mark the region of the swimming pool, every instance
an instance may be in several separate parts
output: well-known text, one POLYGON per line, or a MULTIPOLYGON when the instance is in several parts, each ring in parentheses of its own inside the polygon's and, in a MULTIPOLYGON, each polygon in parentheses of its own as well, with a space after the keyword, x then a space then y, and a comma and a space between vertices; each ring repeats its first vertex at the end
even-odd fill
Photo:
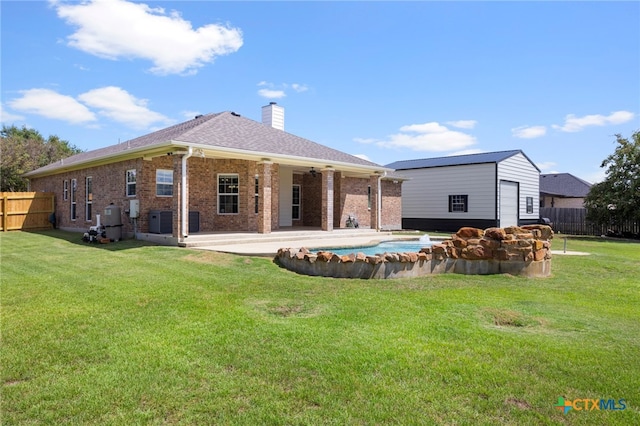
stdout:
POLYGON ((430 247, 433 243, 427 239, 421 239, 419 240, 406 240, 384 241, 376 245, 368 246, 363 246, 344 248, 315 248, 311 250, 315 252, 320 251, 329 251, 339 255, 362 252, 366 255, 372 256, 376 254, 380 254, 386 252, 395 252, 399 253, 406 252, 418 252, 424 247, 430 247))

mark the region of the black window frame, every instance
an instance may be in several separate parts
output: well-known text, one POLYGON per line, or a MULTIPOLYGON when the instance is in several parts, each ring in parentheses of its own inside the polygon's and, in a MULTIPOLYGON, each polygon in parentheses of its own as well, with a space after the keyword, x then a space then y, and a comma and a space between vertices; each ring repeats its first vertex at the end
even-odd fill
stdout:
POLYGON ((449 195, 448 201, 448 211, 452 213, 464 213, 468 212, 468 195, 457 194, 453 195, 449 195))
POLYGON ((256 175, 254 178, 254 210, 255 214, 259 214, 259 176, 256 175))
POLYGON ((292 220, 301 220, 301 184, 292 184, 292 220), (296 200, 296 188, 297 190, 297 203, 296 200))
POLYGON ((93 181, 92 176, 86 176, 85 179, 85 221, 91 222, 92 218, 93 191, 93 181))

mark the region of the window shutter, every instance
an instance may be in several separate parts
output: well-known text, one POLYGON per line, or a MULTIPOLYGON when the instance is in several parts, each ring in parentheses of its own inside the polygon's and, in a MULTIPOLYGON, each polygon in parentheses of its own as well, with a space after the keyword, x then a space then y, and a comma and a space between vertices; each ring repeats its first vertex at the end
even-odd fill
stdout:
POLYGON ((453 212, 453 196, 451 195, 449 195, 449 203, 448 203, 449 205, 448 210, 449 212, 453 212))
POLYGON ((464 195, 463 197, 464 201, 464 212, 468 212, 468 195, 464 195))

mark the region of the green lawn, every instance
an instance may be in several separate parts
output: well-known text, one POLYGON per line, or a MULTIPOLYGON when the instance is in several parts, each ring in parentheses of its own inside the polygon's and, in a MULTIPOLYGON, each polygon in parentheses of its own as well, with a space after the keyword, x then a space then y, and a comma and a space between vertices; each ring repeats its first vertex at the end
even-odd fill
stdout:
MULTIPOLYGON (((79 234, 51 231, 39 233, 5 233, 1 235, 1 424, 310 424, 457 424, 461 425, 530 424, 640 424, 640 244, 579 239, 568 240, 568 249, 593 253, 587 257, 554 256, 551 278, 530 279, 507 276, 474 276, 448 275, 396 280, 351 280, 301 276, 279 268, 269 259, 148 245, 133 240, 98 246, 81 242, 79 234), (567 399, 625 399, 626 410, 570 411, 565 414, 553 407, 561 396, 567 399)), ((555 239, 555 248, 562 248, 562 240, 555 239)))

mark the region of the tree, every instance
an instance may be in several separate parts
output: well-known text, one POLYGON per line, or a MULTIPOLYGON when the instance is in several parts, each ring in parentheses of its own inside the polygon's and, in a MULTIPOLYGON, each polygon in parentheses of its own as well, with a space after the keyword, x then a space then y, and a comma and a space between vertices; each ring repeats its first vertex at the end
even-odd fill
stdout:
POLYGON ((82 150, 54 135, 50 136, 45 140, 37 130, 25 127, 19 128, 13 125, 9 127, 3 125, 0 135, 0 191, 27 191, 28 183, 26 179, 22 177, 23 174, 75 154, 82 152, 82 150))
POLYGON ((604 181, 593 185, 585 200, 585 206, 587 210, 587 219, 599 225, 611 225, 615 233, 620 231, 617 227, 624 222, 629 221, 640 222, 640 130, 633 133, 631 140, 624 138, 619 134, 615 135, 617 146, 613 154, 609 155, 602 163, 601 167, 606 167, 606 177, 604 181))

